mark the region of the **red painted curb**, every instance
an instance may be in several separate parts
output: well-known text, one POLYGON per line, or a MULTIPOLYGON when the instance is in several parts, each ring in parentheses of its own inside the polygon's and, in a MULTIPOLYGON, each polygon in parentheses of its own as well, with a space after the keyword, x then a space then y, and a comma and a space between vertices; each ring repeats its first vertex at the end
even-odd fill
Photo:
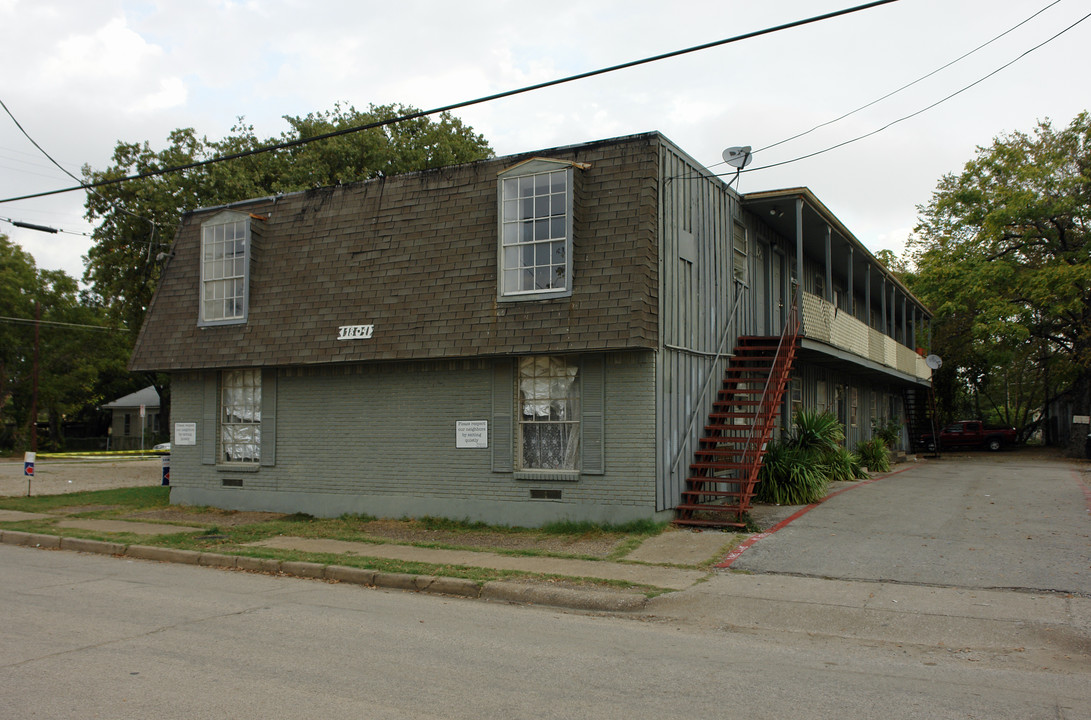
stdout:
MULTIPOLYGON (((753 535, 730 551, 721 563, 715 565, 716 568, 728 568, 750 547, 760 540, 771 535, 830 499, 844 492, 864 486, 896 475, 911 469, 916 466, 909 466, 899 470, 853 484, 831 493, 819 501, 806 506, 789 517, 778 523, 766 531, 753 535)), ((1088 494, 1089 507, 1091 507, 1091 491, 1084 489, 1088 494)))

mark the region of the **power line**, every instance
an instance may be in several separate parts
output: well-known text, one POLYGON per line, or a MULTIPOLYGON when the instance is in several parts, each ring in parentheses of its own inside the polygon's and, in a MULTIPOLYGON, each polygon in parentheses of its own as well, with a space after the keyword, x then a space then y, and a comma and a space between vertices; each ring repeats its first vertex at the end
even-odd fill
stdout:
MULTIPOLYGON (((876 129, 864 134, 820 150, 787 160, 756 167, 751 167, 739 171, 746 173, 753 172, 789 164, 814 157, 823 154, 877 134, 899 123, 917 116, 932 109, 981 83, 1009 67, 1023 58, 1051 42, 1091 17, 1091 12, 1044 41, 1025 51, 1015 58, 971 83, 923 108, 892 121, 876 129)), ((733 173, 721 173, 717 176, 727 175, 733 173)))
POLYGON ((753 151, 756 154, 807 135, 817 130, 837 122, 878 103, 917 84, 966 58, 1012 32, 1060 2, 1062 0, 1056 0, 1020 22, 991 39, 953 60, 910 82, 878 98, 838 117, 815 126, 810 129, 753 151))
POLYGON ((21 221, 18 221, 7 217, 0 217, 0 221, 9 223, 16 227, 54 234, 61 233, 89 237, 93 236, 89 233, 72 231, 21 221))
POLYGON ((58 321, 37 320, 32 318, 20 318, 16 317, 0 316, 0 322, 6 322, 15 324, 32 325, 43 325, 93 330, 116 332, 130 332, 127 328, 98 326, 94 325, 62 322, 58 321))
POLYGON ((452 104, 428 110, 418 111, 394 118, 336 130, 314 136, 256 148, 185 164, 98 182, 15 197, 0 199, 0 203, 4 203, 66 193, 84 189, 88 190, 161 175, 204 167, 212 164, 300 146, 308 143, 354 133, 472 106, 647 64, 770 34, 858 12, 898 1, 896 0, 875 0, 868 3, 728 38, 599 69, 452 104))
MULTIPOLYGON (((113 208, 129 216, 148 223, 151 230, 148 242, 148 255, 150 261, 151 249, 154 243, 157 226, 152 220, 143 217, 104 197, 63 166, 56 160, 43 148, 37 142, 25 129, 1 98, 0 105, 19 130, 35 148, 55 166, 71 178, 80 183, 80 188, 84 189, 108 203, 113 208)), ((37 226, 30 229, 43 229, 37 226)), ((43 231, 50 232, 49 228, 43 231)))

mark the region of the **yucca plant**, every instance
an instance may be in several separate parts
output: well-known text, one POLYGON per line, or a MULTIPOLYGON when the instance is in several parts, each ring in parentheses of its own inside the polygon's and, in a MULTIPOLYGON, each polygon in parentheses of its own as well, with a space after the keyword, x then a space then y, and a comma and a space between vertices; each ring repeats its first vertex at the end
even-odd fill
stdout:
POLYGON ((830 481, 853 481, 866 477, 859 455, 839 446, 834 450, 825 452, 820 460, 824 467, 826 478, 830 481))
POLYGON ((822 452, 832 451, 839 447, 845 438, 843 427, 835 415, 827 411, 824 412, 801 410, 796 413, 794 420, 795 431, 791 440, 792 444, 802 449, 813 449, 822 452))
POLYGON ((824 468, 820 460, 820 453, 814 450, 801 448, 793 444, 773 441, 767 445, 759 475, 755 498, 760 502, 788 505, 808 504, 819 501, 827 494, 828 486, 824 468))
POLYGON ((857 444, 857 452, 860 457, 862 464, 867 467, 870 471, 883 473, 890 471, 890 466, 887 446, 882 438, 875 437, 870 440, 857 444))
POLYGON ((873 421, 873 436, 878 438, 884 443, 887 448, 892 449, 897 445, 901 437, 901 432, 902 424, 892 417, 885 422, 881 421, 873 421))

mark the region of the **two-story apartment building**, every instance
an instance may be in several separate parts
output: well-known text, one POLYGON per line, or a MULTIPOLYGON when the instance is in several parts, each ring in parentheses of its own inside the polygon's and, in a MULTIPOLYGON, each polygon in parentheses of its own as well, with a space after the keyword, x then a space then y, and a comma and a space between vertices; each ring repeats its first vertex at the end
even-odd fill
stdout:
POLYGON ((320 515, 437 516, 531 526, 558 519, 612 522, 675 516, 708 418, 740 337, 780 335, 796 298, 802 298, 801 326, 782 414, 800 406, 832 407, 847 426, 850 445, 869 436, 872 419, 900 415, 904 390, 927 387, 929 374, 915 350, 929 313, 810 192, 803 188, 743 196, 655 132, 238 203, 186 214, 132 358, 131 369, 168 371, 172 377, 172 502, 320 515))

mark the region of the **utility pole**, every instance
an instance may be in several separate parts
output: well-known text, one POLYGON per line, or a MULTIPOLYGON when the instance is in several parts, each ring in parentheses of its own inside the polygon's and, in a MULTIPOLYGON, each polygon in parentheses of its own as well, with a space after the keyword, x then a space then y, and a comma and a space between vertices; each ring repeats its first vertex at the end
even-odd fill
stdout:
MULTIPOLYGON (((39 374, 40 320, 41 309, 39 301, 35 301, 34 348, 32 375, 32 389, 30 415, 31 426, 30 431, 30 452, 32 458, 36 458, 37 446, 37 407, 39 374)), ((27 497, 31 496, 31 485, 33 474, 27 474, 28 484, 27 497)))

